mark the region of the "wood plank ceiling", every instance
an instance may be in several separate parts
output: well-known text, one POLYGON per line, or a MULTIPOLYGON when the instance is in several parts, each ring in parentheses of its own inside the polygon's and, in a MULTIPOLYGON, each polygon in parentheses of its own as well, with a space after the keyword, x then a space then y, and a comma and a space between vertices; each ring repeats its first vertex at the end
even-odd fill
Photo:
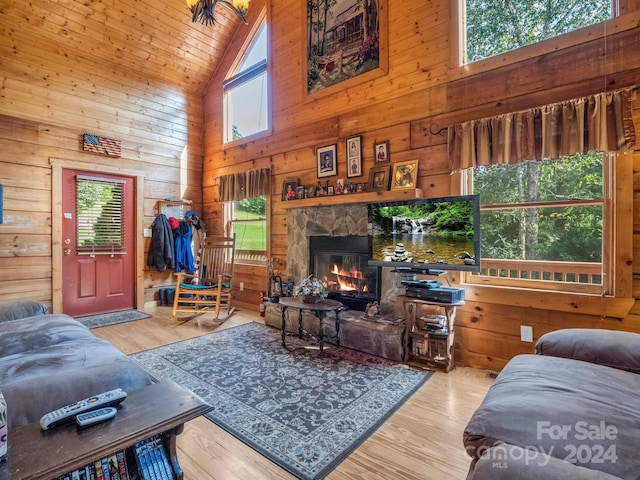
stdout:
POLYGON ((116 75, 131 71, 146 77, 203 94, 208 83, 236 30, 242 24, 232 11, 223 6, 216 7, 216 23, 213 27, 191 22, 191 15, 184 0, 33 0, 29 2, 0 1, 0 66, 7 68, 12 55, 18 55, 26 46, 35 47, 43 56, 60 55, 83 62, 99 63, 112 68, 116 75))

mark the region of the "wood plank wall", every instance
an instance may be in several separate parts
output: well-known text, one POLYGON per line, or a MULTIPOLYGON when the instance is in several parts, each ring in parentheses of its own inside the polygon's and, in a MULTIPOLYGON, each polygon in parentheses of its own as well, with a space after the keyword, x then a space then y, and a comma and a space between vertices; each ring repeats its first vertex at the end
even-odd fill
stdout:
MULTIPOLYGON (((146 228, 153 222, 157 201, 168 197, 191 198, 194 210, 200 210, 202 203, 202 166, 203 150, 201 85, 196 82, 198 75, 187 76, 175 56, 158 60, 158 48, 167 49, 169 45, 142 32, 141 25, 117 8, 98 2, 90 6, 68 1, 63 8, 40 1, 16 7, 3 7, 0 38, 0 182, 4 187, 4 222, 0 226, 0 300, 31 298, 52 304, 52 186, 50 158, 60 159, 79 165, 102 165, 111 170, 140 172, 145 176, 143 204, 136 206, 146 228), (82 152, 81 141, 84 132, 122 140, 122 153, 119 159, 82 152), (135 51, 126 47, 126 36, 121 30, 132 24, 140 37, 135 51), (91 37, 91 45, 81 45, 72 29, 78 26, 91 37), (109 37, 99 35, 100 23, 109 18, 119 20, 109 27, 109 37), (109 57, 110 48, 118 49, 118 57, 109 57), (141 67, 145 58, 152 58, 146 69, 141 67), (92 52, 91 56, 82 53, 83 48, 92 52)), ((144 269, 144 303, 155 303, 158 287, 174 284, 172 273, 144 269)), ((164 24, 167 35, 176 33, 177 24, 190 29, 184 6, 175 8, 175 19, 171 26, 164 24)), ((209 45, 189 45, 194 48, 209 49, 209 45)))
MULTIPOLYGON (((451 2, 442 0, 419 4, 381 3, 388 20, 388 72, 378 78, 344 88, 332 88, 328 95, 307 97, 302 86, 304 59, 303 41, 304 36, 303 9, 291 0, 274 0, 268 3, 267 18, 270 28, 270 72, 272 107, 272 130, 266 135, 222 145, 221 84, 251 30, 239 31, 210 84, 205 99, 204 212, 210 224, 222 229, 222 213, 217 194, 218 178, 225 174, 271 165, 273 174, 269 239, 272 257, 278 258, 286 270, 286 209, 280 198, 283 180, 296 179, 305 186, 317 183, 314 148, 336 142, 338 150, 338 178, 347 178, 344 167, 346 137, 362 135, 364 156, 363 177, 349 180, 367 182, 369 168, 373 166, 373 143, 389 139, 392 162, 419 159, 419 187, 430 197, 459 193, 450 173, 445 137, 433 132, 458 122, 500 114, 637 84, 640 77, 640 42, 638 5, 634 2, 625 4, 625 15, 599 26, 460 69, 452 63, 457 42, 452 25, 451 2)), ((566 313, 553 308, 535 310, 473 299, 458 314, 456 349, 457 363, 499 370, 515 354, 532 351, 532 344, 520 342, 520 324, 532 325, 535 339, 548 330, 572 326, 614 328, 640 332, 640 307, 633 308, 632 315, 621 321, 601 317, 594 312, 566 313)), ((249 287, 236 297, 256 306, 259 291, 267 288, 264 268, 237 268, 237 279, 249 287)), ((640 154, 634 154, 634 207, 640 206, 640 154)), ((640 210, 636 207, 634 219, 634 258, 640 259, 640 210)), ((640 299, 640 261, 634 263, 634 296, 640 299)), ((640 100, 636 100, 636 128, 640 129, 640 100)), ((251 2, 252 15, 265 4, 259 0, 251 2)))

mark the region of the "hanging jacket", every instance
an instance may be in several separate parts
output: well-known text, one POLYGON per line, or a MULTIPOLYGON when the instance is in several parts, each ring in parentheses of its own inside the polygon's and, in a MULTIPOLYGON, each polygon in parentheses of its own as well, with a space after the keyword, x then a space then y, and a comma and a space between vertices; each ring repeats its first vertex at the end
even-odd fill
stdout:
POLYGON ((191 240, 192 234, 191 225, 185 221, 180 221, 178 228, 174 231, 175 245, 175 271, 178 272, 184 270, 189 273, 193 273, 194 269, 194 261, 193 252, 191 244, 191 240))
POLYGON ((155 219, 151 226, 152 232, 152 236, 147 259, 147 266, 156 268, 160 272, 164 272, 165 270, 174 268, 174 261, 175 257, 174 250, 174 242, 173 233, 167 217, 163 214, 159 214, 155 219))

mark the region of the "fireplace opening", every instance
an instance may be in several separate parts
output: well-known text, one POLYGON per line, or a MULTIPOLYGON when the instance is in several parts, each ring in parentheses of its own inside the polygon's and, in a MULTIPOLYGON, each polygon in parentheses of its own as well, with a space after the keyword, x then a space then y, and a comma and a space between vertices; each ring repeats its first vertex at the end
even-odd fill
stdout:
POLYGON ((309 241, 309 250, 310 254, 308 271, 327 283, 329 291, 328 298, 337 300, 353 310, 365 311, 367 304, 376 301, 380 302, 381 278, 381 267, 368 265, 369 253, 367 236, 348 236, 344 237, 322 236, 310 236, 309 241))

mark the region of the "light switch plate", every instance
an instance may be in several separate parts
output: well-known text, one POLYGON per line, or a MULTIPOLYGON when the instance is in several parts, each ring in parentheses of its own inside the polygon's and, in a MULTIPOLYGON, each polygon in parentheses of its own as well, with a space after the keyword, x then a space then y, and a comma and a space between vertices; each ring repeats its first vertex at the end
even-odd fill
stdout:
POLYGON ((533 334, 532 327, 530 326, 526 326, 522 325, 520 326, 521 334, 521 341, 526 342, 533 342, 533 334))

